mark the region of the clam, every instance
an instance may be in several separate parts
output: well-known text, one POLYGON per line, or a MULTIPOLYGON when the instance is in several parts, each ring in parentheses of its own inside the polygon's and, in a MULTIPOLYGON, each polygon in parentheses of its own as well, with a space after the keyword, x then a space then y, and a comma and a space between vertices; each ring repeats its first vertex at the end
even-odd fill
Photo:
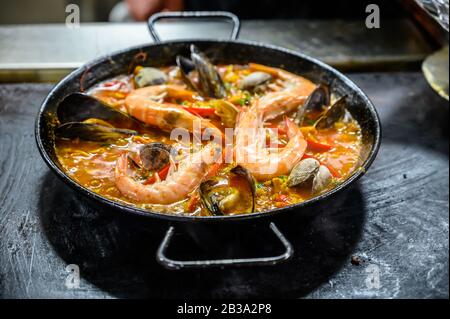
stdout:
POLYGON ((321 165, 318 170, 313 180, 312 187, 312 192, 315 193, 319 193, 330 185, 332 181, 332 176, 329 170, 326 166, 322 165, 321 165))
POLYGON ((140 166, 146 170, 155 171, 159 171, 165 166, 170 163, 171 150, 171 146, 166 144, 156 142, 152 143, 146 144, 140 147, 139 152, 140 166))
POLYGON ((190 60, 179 55, 176 60, 177 64, 180 69, 183 78, 187 85, 192 89, 194 89, 204 96, 220 99, 226 97, 226 89, 221 78, 214 65, 209 60, 204 53, 203 53, 195 46, 191 44, 190 51, 191 51, 190 60), (198 72, 199 85, 195 85, 189 76, 189 73, 195 70, 198 72))
POLYGON ((335 123, 345 118, 346 112, 347 100, 345 95, 339 99, 331 106, 329 108, 316 122, 314 125, 316 129, 324 129, 332 127, 335 123))
POLYGON ((201 199, 204 204, 213 215, 223 215, 243 213, 250 213, 254 212, 255 206, 255 181, 252 175, 244 168, 240 166, 236 166, 226 174, 216 176, 202 183, 201 184, 199 190, 201 199))
POLYGON ((320 163, 316 159, 309 158, 302 160, 296 165, 295 165, 290 174, 287 181, 287 186, 290 187, 298 186, 309 182, 313 180, 320 167, 320 163))
POLYGON ((329 170, 326 166, 320 164, 318 160, 312 158, 308 158, 299 162, 292 170, 288 178, 287 183, 287 187, 311 187, 311 191, 315 194, 319 193, 328 187, 331 183, 333 179, 331 174, 329 170))
POLYGON ((134 80, 136 84, 139 88, 149 86, 156 85, 160 85, 165 83, 169 80, 168 79, 167 75, 162 71, 156 68, 148 67, 144 67, 140 69, 139 69, 134 78, 134 80))
POLYGON ((99 142, 113 142, 121 138, 125 138, 137 134, 137 132, 132 130, 124 129, 120 129, 108 126, 101 125, 93 123, 85 122, 68 122, 58 126, 55 130, 55 136, 59 138, 68 139, 73 139, 78 138, 83 140, 99 142))
POLYGON ((259 87, 260 87, 272 79, 272 77, 270 74, 263 72, 254 72, 244 77, 239 83, 239 87, 244 90, 257 91, 259 87))
POLYGON ((82 93, 73 93, 66 96, 60 103, 57 108, 57 115, 58 119, 61 124, 76 122, 83 122, 88 119, 94 118, 103 120, 111 124, 116 127, 128 129, 134 128, 137 125, 142 125, 138 121, 131 117, 127 114, 117 110, 89 95, 82 93))

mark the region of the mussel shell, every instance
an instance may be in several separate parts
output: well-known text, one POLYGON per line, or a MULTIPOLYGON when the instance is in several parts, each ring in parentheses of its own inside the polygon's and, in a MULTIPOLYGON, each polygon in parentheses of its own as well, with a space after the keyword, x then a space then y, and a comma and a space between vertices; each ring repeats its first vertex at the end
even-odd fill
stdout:
POLYGON ((160 85, 166 83, 168 80, 168 76, 162 71, 156 68, 148 67, 144 67, 140 69, 139 69, 134 78, 136 85, 140 88, 148 86, 156 85, 160 85))
POLYGON ((60 124, 76 122, 82 122, 91 118, 97 118, 106 121, 116 127, 129 129, 141 124, 139 122, 128 115, 113 108, 91 96, 83 93, 73 93, 66 96, 60 103, 57 108, 57 116, 60 124))
POLYGON ((292 169, 287 181, 287 186, 290 187, 300 186, 301 185, 312 181, 319 169, 320 164, 318 160, 310 158, 302 160, 297 164, 292 169))
POLYGON ((315 124, 315 128, 318 129, 324 129, 332 127, 336 122, 340 121, 345 117, 346 111, 347 101, 346 96, 344 96, 339 99, 328 109, 324 115, 319 118, 315 124))
POLYGON ((313 91, 308 98, 304 104, 299 108, 296 116, 294 120, 296 124, 301 126, 303 122, 306 112, 311 111, 315 111, 322 112, 325 107, 329 105, 331 100, 330 91, 328 86, 323 84, 319 84, 313 91))
POLYGON ((73 139, 78 138, 82 140, 100 142, 112 142, 116 141, 121 138, 125 138, 137 134, 137 132, 132 130, 122 129, 94 124, 90 123, 76 122, 68 122, 70 123, 65 123, 57 127, 54 132, 56 137, 60 138, 69 139, 73 139))
POLYGON ((220 99, 226 97, 227 94, 226 89, 220 76, 215 67, 209 60, 206 55, 199 51, 195 45, 191 45, 191 59, 199 75, 200 89, 203 96, 211 97, 220 99))
POLYGON ((244 177, 250 186, 253 197, 253 205, 252 212, 254 209, 254 199, 256 192, 256 181, 253 176, 248 170, 243 167, 239 165, 238 165, 232 169, 231 172, 237 175, 244 177))
POLYGON ((227 101, 223 100, 210 100, 209 103, 215 110, 215 114, 221 118, 221 120, 225 127, 230 128, 234 128, 239 111, 233 104, 227 101))
POLYGON ((160 143, 154 142, 156 143, 151 143, 143 145, 139 150, 139 154, 141 165, 144 169, 154 171, 159 171, 165 166, 170 163, 171 150, 171 146, 166 144, 160 143))
POLYGON ((193 62, 190 60, 182 56, 177 55, 176 59, 176 63, 180 71, 182 78, 185 83, 190 89, 198 92, 199 88, 194 84, 189 76, 189 73, 194 70, 195 70, 195 66, 193 62))
POLYGON ((240 166, 237 166, 230 170, 231 178, 229 175, 225 176, 216 176, 202 183, 199 188, 200 198, 208 210, 214 215, 234 214, 243 213, 253 213, 255 209, 255 192, 256 194, 255 180, 251 174, 244 168, 240 166), (244 183, 247 183, 248 189, 239 189, 229 185, 232 178, 237 177, 243 178, 244 183), (243 191, 248 191, 249 193, 245 195, 241 195, 243 191), (230 208, 229 204, 236 206, 230 208), (226 211, 224 211, 224 207, 226 207, 226 211), (245 202, 246 199, 249 202, 245 202))

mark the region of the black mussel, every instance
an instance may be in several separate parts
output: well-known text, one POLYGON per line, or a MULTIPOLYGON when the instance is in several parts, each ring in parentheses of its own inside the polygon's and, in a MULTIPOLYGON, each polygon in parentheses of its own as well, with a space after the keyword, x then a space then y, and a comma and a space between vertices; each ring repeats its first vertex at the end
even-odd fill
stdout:
POLYGON ((177 56, 176 59, 176 63, 180 71, 183 80, 186 84, 191 90, 199 92, 199 88, 195 85, 189 76, 190 72, 194 71, 195 70, 195 66, 193 62, 189 59, 186 58, 182 56, 177 56))
POLYGON ((319 84, 314 90, 303 105, 299 109, 296 116, 295 121, 296 125, 302 125, 305 115, 309 111, 316 111, 320 112, 324 111, 326 107, 330 104, 331 99, 329 87, 323 84, 319 84))
POLYGON ((121 138, 125 138, 137 134, 137 132, 132 130, 114 128, 114 127, 99 125, 99 124, 83 122, 70 122, 62 124, 55 129, 55 136, 59 138, 69 139, 73 139, 78 138, 82 140, 101 142, 106 143, 113 142, 121 138))
POLYGON ((57 115, 58 119, 61 124, 72 122, 82 122, 88 119, 94 118, 106 121, 116 127, 129 129, 141 124, 139 122, 125 113, 121 112, 89 95, 82 93, 73 93, 66 96, 60 103, 57 108, 57 115))
POLYGON ((190 48, 191 54, 190 59, 180 56, 176 56, 176 63, 180 70, 183 81, 187 84, 189 88, 198 92, 204 97, 221 98, 226 97, 226 89, 221 78, 214 65, 209 60, 204 53, 200 52, 193 44, 190 48), (198 86, 193 82, 190 76, 190 73, 195 70, 198 74, 198 86))
POLYGON ((254 72, 244 77, 239 83, 239 87, 244 90, 254 91, 258 91, 259 86, 260 87, 271 80, 272 76, 270 74, 263 72, 254 72))
POLYGON ((154 171, 158 171, 170 163, 171 150, 172 150, 171 146, 166 144, 156 142, 152 143, 146 144, 140 147, 139 152, 140 166, 147 170, 154 171))
POLYGON ((324 129, 332 127, 336 122, 343 120, 346 114, 347 100, 346 96, 344 96, 339 99, 331 106, 329 108, 316 122, 314 125, 316 129, 324 129))
POLYGON ((198 48, 194 45, 191 45, 191 59, 198 73, 199 81, 199 88, 202 95, 209 97, 220 99, 226 97, 227 94, 226 89, 220 75, 213 64, 209 60, 204 53, 200 52, 198 48))
POLYGON ((139 69, 134 78, 136 85, 140 88, 148 86, 156 85, 160 85, 165 83, 169 80, 168 79, 167 75, 162 71, 156 68, 148 67, 143 67, 139 69))
POLYGON ((236 166, 224 175, 216 176, 202 183, 201 184, 199 190, 201 200, 210 212, 214 215, 224 215, 244 213, 253 213, 255 209, 255 181, 252 175, 244 168, 240 166, 236 166))

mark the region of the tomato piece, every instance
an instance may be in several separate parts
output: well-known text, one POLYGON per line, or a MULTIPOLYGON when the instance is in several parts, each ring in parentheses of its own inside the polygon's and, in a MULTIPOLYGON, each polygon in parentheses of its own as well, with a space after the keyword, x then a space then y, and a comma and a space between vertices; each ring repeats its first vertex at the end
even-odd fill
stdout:
POLYGON ((334 148, 335 147, 331 145, 318 142, 315 141, 311 139, 307 139, 308 149, 319 152, 325 152, 330 150, 334 148))
MULTIPOLYGON (((168 164, 165 166, 157 173, 159 177, 161 180, 165 180, 168 174, 170 168, 170 164, 168 164)), ((145 185, 154 184, 157 180, 154 174, 153 176, 147 179, 144 183, 145 185)))

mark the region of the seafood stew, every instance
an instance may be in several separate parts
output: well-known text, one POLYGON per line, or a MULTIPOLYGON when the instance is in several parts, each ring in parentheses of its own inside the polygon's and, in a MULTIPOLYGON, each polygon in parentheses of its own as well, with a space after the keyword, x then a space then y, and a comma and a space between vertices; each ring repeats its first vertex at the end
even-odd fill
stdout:
POLYGON ((131 74, 118 76, 99 83, 85 93, 75 93, 66 97, 58 106, 55 148, 56 156, 66 174, 86 188, 109 199, 153 212, 198 216, 236 215, 262 212, 303 202, 331 190, 348 179, 362 164, 361 155, 363 140, 361 128, 346 109, 347 97, 330 95, 330 88, 324 83, 314 83, 306 78, 281 69, 254 63, 213 65, 203 53, 193 46, 189 57, 177 56, 173 66, 156 68, 138 65, 131 74))

